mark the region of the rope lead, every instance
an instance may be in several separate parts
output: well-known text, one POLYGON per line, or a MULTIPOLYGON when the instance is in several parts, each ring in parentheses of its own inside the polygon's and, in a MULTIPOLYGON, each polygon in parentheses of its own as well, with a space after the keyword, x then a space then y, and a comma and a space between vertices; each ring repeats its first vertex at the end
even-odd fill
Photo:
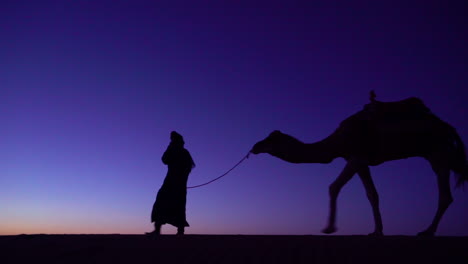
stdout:
POLYGON ((244 161, 249 158, 250 152, 250 150, 240 161, 225 173, 218 177, 210 181, 203 184, 187 187, 187 189, 191 189, 201 187, 209 184, 220 179, 225 176, 230 172, 244 161))

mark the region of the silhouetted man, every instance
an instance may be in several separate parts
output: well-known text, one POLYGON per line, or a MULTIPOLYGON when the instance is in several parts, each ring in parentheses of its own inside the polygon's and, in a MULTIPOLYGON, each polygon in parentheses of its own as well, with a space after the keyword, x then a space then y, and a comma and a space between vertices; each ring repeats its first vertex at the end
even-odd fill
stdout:
POLYGON ((155 230, 146 234, 158 235, 160 234, 161 226, 164 224, 170 224, 177 227, 177 235, 183 235, 184 233, 185 227, 190 226, 186 220, 186 203, 187 183, 188 177, 191 171, 195 166, 194 162, 188 150, 184 149, 184 141, 182 136, 173 130, 170 137, 171 141, 167 149, 162 156, 162 162, 168 166, 168 171, 164 182, 157 195, 152 211, 151 220, 154 224, 155 230))

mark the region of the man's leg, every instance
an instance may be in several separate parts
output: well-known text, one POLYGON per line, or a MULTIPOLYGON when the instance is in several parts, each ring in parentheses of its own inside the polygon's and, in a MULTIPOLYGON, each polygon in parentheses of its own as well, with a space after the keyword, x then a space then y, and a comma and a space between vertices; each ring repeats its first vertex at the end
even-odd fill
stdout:
POLYGON ((161 227, 162 225, 156 222, 154 224, 155 229, 154 232, 155 235, 160 235, 161 231, 161 227))
POLYGON ((185 227, 181 226, 183 227, 178 227, 177 230, 177 235, 184 235, 185 227))

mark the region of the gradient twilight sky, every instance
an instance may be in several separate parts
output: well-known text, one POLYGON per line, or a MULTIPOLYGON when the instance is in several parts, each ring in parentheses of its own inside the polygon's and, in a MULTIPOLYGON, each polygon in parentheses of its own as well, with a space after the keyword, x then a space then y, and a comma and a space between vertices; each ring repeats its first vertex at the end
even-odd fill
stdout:
MULTIPOLYGON (((0 120, 3 125, 0 134, 0 235, 28 233, 141 233, 152 230, 150 215, 155 196, 164 179, 167 168, 160 159, 169 142, 170 130, 181 132, 197 165, 189 179, 189 185, 204 183, 222 174, 242 158, 254 144, 277 128, 307 143, 321 140, 331 133, 343 119, 360 110, 368 101, 370 89, 376 90, 378 100, 392 101, 414 96, 420 97, 433 112, 456 128, 468 145, 468 105, 468 7, 466 1, 109 1, 47 1, 11 1, 0 3, 0 120)), ((345 164, 341 158, 330 164, 290 164, 268 155, 254 155, 223 179, 205 187, 188 191, 187 218, 191 225, 187 234, 319 234, 326 222, 328 211, 328 187, 345 164)), ((413 235, 430 225, 437 206, 436 178, 425 159, 413 158, 370 168, 380 197, 385 234, 413 235)), ((338 203, 338 235, 366 234, 374 230, 371 208, 357 176, 341 192, 338 203)), ((454 189, 454 201, 439 226, 439 235, 468 235, 468 192, 454 189)), ((175 228, 163 226, 163 233, 175 233, 175 228)))

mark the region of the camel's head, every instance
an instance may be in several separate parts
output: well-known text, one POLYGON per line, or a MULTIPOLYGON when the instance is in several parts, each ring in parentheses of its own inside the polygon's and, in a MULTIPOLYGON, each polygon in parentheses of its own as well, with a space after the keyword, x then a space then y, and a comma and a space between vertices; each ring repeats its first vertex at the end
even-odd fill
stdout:
POLYGON ((282 142, 282 138, 286 135, 277 130, 276 130, 272 132, 271 132, 268 137, 263 140, 256 143, 251 150, 251 153, 255 154, 264 153, 268 153, 272 154, 274 151, 279 142, 282 142))

